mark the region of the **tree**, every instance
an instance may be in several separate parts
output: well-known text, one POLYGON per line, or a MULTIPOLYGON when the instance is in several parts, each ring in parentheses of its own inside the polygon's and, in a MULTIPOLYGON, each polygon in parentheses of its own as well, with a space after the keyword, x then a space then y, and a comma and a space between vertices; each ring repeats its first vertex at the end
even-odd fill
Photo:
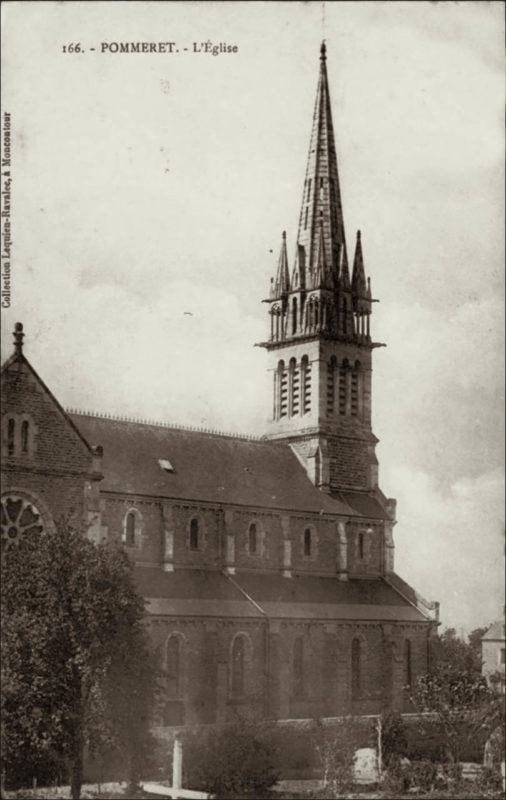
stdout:
POLYGON ((36 532, 2 555, 2 577, 2 760, 7 769, 23 777, 23 764, 37 765, 67 761, 71 768, 71 792, 74 800, 80 797, 83 774, 83 756, 85 744, 96 750, 107 743, 129 749, 127 730, 136 730, 136 725, 124 729, 125 717, 131 722, 134 708, 136 719, 149 717, 154 688, 142 623, 144 600, 134 591, 130 563, 124 551, 110 545, 95 545, 81 532, 63 520, 52 530, 36 532), (144 677, 134 701, 126 695, 129 686, 141 673, 144 677), (123 669, 117 670, 120 658, 123 669))
POLYGON ((434 672, 418 679, 411 698, 416 710, 423 713, 431 713, 442 731, 447 761, 453 764, 459 762, 462 749, 478 739, 485 741, 491 731, 495 729, 502 719, 502 705, 495 694, 488 687, 485 679, 468 672, 460 672, 457 667, 444 663, 434 672))
POLYGON ((468 673, 477 676, 481 675, 481 639, 487 628, 476 628, 469 634, 468 641, 458 636, 455 628, 447 628, 433 643, 433 653, 436 670, 444 666, 461 673, 468 673))

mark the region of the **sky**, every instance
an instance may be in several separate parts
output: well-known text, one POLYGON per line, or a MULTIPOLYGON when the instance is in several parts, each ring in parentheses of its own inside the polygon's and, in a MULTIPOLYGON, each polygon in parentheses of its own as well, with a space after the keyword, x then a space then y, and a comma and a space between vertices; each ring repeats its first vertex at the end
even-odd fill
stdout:
POLYGON ((27 357, 64 406, 262 435, 271 406, 266 352, 254 346, 267 332, 266 295, 285 228, 292 261, 323 37, 325 41, 348 248, 361 228, 365 263, 374 293, 373 336, 388 345, 373 352, 373 421, 383 492, 397 499, 396 570, 426 598, 440 600, 442 625, 468 631, 500 617, 504 602, 504 432, 503 427, 504 229, 504 24, 502 3, 355 2, 351 3, 63 3, 27 2, 3 4, 3 110, 11 113, 13 144, 12 227, 13 231, 12 304, 2 315, 2 360, 10 354, 13 322, 25 323, 27 357), (178 53, 111 53, 111 42, 176 42, 178 53), (216 55, 192 51, 204 41, 238 46, 238 52, 216 55), (63 53, 62 46, 79 42, 84 53, 63 53))

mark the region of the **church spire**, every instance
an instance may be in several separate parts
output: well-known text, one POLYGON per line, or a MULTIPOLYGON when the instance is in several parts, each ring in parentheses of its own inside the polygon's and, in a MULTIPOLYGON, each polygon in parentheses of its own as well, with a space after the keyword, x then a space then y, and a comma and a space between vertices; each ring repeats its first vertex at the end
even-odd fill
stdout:
POLYGON ((282 242, 278 264, 278 268, 274 291, 274 296, 278 298, 289 291, 289 286, 290 282, 287 251, 286 238, 286 231, 282 231, 282 242))
POLYGON ((340 253, 347 272, 347 258, 334 135, 331 111, 326 62, 326 47, 323 41, 320 51, 320 70, 304 187, 304 191, 299 221, 297 257, 297 265, 294 274, 298 273, 299 285, 303 283, 310 284, 309 276, 314 276, 317 268, 317 261, 320 248, 320 225, 322 229, 325 249, 325 261, 335 283, 337 283, 340 253))

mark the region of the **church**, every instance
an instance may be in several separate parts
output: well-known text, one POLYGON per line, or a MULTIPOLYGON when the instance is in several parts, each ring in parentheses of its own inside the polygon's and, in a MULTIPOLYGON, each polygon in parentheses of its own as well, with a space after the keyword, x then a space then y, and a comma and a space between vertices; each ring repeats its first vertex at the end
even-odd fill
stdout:
POLYGON ((25 356, 23 324, 14 326, 14 352, 2 367, 2 549, 12 547, 35 526, 50 529, 61 515, 74 515, 95 541, 115 541, 125 547, 133 562, 136 584, 146 603, 146 622, 164 677, 165 701, 155 726, 226 722, 242 717, 254 719, 312 718, 408 709, 409 685, 428 668, 431 639, 438 621, 438 604, 426 602, 394 572, 395 499, 385 497, 378 485, 377 440, 371 429, 372 352, 378 346, 371 334, 373 300, 370 279, 366 277, 360 231, 356 236, 353 259, 348 260, 326 65, 326 47, 321 45, 317 91, 295 251, 291 264, 283 232, 277 272, 266 292, 267 324, 263 346, 272 378, 272 400, 265 435, 255 438, 64 409, 25 356))

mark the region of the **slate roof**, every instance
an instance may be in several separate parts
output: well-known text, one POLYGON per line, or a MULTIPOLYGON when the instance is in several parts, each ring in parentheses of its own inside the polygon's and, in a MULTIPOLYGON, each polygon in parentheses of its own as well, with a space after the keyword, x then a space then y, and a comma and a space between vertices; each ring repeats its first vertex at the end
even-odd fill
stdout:
POLYGON ((249 617, 279 619, 361 620, 426 621, 424 615, 410 604, 382 579, 340 581, 335 577, 326 577, 303 575, 285 578, 278 574, 240 572, 230 577, 218 572, 188 569, 167 573, 155 568, 136 566, 135 571, 137 587, 147 600, 147 612, 152 615, 230 617, 249 617))
POLYGON ((353 492, 334 497, 324 493, 313 486, 300 462, 287 444, 265 440, 256 440, 131 421, 126 421, 75 413, 70 416, 90 445, 102 445, 104 449, 102 490, 143 495, 309 512, 384 517, 384 511, 373 498, 353 492), (174 472, 165 472, 158 463, 158 459, 168 459, 174 468, 174 472))
POLYGON ((499 620, 491 624, 491 625, 482 637, 482 641, 492 640, 497 641, 505 641, 505 624, 504 620, 499 620))

